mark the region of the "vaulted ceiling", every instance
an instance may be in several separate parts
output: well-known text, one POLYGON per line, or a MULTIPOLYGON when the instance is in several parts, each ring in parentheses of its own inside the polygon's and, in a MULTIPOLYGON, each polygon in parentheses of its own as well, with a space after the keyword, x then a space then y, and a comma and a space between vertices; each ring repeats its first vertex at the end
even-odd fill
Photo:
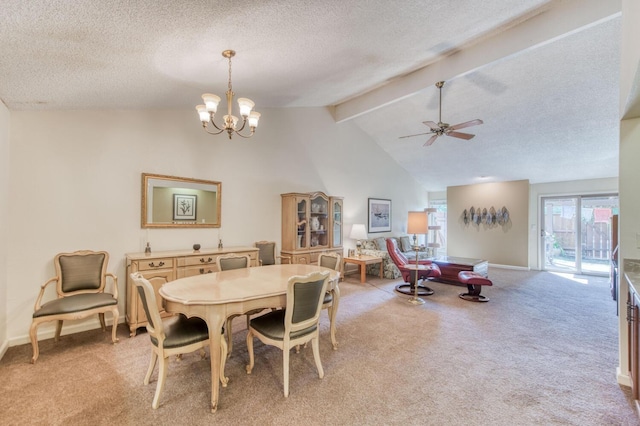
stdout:
POLYGON ((227 48, 238 51, 232 65, 235 94, 255 100, 256 108, 330 107, 339 125, 347 120, 356 124, 428 190, 443 190, 448 186, 490 181, 528 179, 533 183, 609 177, 618 175, 618 150, 621 18, 619 1, 582 0, 484 0, 407 0, 400 3, 383 0, 212 1, 161 2, 148 0, 77 1, 5 0, 0 13, 0 99, 12 110, 105 109, 191 109, 205 91, 222 95, 226 89, 228 65, 220 53, 227 48), (442 94, 442 120, 451 124, 479 118, 485 123, 465 130, 477 136, 469 141, 442 136, 431 147, 422 147, 429 135, 404 139, 399 136, 429 131, 422 121, 438 121, 438 93, 435 82, 446 81, 442 94))

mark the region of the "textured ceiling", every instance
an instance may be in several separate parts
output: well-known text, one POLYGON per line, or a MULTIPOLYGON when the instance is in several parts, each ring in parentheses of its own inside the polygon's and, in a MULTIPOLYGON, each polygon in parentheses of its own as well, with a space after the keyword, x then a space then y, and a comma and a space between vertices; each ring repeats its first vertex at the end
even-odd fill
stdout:
MULTIPOLYGON (((67 109, 192 109, 205 91, 222 95, 226 89, 227 62, 219 53, 230 47, 238 52, 232 63, 235 94, 255 100, 257 109, 289 107, 334 106, 339 110, 366 103, 365 107, 346 117, 372 136, 373 140, 429 190, 444 190, 447 186, 475 183, 480 175, 493 180, 529 179, 532 183, 618 176, 620 15, 577 27, 566 36, 551 36, 551 40, 465 68, 456 58, 482 41, 504 34, 504 41, 516 40, 512 32, 538 19, 540 28, 553 27, 554 9, 593 7, 595 0, 488 0, 481 2, 466 0, 410 0, 399 3, 382 0, 215 1, 85 0, 3 0, 0 15, 0 97, 10 110, 67 109), (480 117, 486 124, 466 129, 477 136, 469 142, 442 136, 430 148, 421 147, 427 137, 397 139, 401 136, 427 130, 421 121, 438 119, 437 92, 434 82, 447 79, 443 92, 443 120, 452 124, 480 117), (409 89, 402 89, 401 85, 426 68, 428 74, 409 89), (375 96, 397 86, 401 89, 375 103, 375 96)), ((581 15, 562 11, 561 16, 581 15)))

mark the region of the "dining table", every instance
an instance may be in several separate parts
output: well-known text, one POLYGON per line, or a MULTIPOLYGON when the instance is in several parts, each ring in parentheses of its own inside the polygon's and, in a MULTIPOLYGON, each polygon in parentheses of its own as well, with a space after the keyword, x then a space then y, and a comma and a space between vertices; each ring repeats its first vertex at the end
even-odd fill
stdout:
POLYGON ((221 271, 178 279, 164 284, 159 290, 165 310, 170 313, 180 313, 190 317, 200 317, 208 324, 211 368, 211 411, 215 413, 218 407, 220 376, 225 373, 220 371, 221 355, 220 333, 227 318, 233 315, 240 315, 259 308, 281 308, 286 307, 287 284, 290 277, 307 275, 313 272, 322 271, 329 271, 329 290, 333 297, 333 306, 330 310, 330 332, 333 348, 337 349, 335 321, 340 295, 338 284, 340 272, 316 265, 304 264, 278 264, 221 271))

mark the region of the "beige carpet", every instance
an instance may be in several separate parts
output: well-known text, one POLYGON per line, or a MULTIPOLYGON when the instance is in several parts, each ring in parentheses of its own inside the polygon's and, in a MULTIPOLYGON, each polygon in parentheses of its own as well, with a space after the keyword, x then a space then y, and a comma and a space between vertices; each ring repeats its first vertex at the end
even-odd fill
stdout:
POLYGON ((151 408, 157 370, 148 386, 141 384, 149 361, 149 341, 143 329, 136 338, 129 338, 126 326, 120 325, 118 345, 110 345, 109 334, 99 330, 64 336, 57 345, 52 339, 41 342, 38 364, 30 365, 31 345, 10 348, 0 363, 0 424, 104 425, 183 424, 205 423, 227 425, 349 424, 370 425, 638 425, 628 390, 616 384, 617 348, 617 320, 615 303, 610 299, 607 278, 579 277, 574 280, 548 273, 493 269, 489 270, 495 286, 482 290, 492 300, 487 303, 471 303, 456 297, 464 288, 446 284, 430 283, 435 292, 423 306, 413 306, 392 290, 397 282, 370 277, 368 284, 361 284, 354 275, 341 284, 342 297, 338 317, 339 350, 331 350, 326 312, 322 316, 321 355, 326 376, 321 381, 317 376, 310 347, 291 357, 290 398, 282 397, 282 352, 256 341, 256 365, 252 375, 245 375, 246 353, 244 318, 239 317, 234 324, 234 350, 225 370, 231 381, 221 392, 218 413, 209 413, 210 383, 209 362, 196 354, 186 355, 182 361, 171 360, 166 385, 157 411, 151 408))

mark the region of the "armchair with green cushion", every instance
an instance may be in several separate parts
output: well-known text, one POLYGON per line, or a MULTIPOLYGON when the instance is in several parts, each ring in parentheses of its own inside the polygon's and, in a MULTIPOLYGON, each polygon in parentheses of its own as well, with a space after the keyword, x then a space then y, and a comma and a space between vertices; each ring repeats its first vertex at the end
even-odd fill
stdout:
MULTIPOLYGON (((159 360, 159 370, 155 394, 152 403, 152 408, 156 409, 159 404, 159 399, 165 384, 168 365, 168 358, 173 355, 179 356, 199 350, 203 359, 206 353, 204 349, 209 343, 209 332, 207 324, 203 319, 196 317, 188 318, 182 314, 174 316, 163 321, 158 310, 158 305, 154 290, 150 282, 139 273, 132 273, 131 278, 134 282, 148 320, 147 329, 151 342, 152 352, 150 363, 143 384, 148 385, 156 364, 159 360)), ((220 379, 222 386, 226 387, 228 380, 224 375, 227 347, 224 337, 223 330, 220 330, 221 350, 220 379)))
POLYGON ((51 321, 57 321, 55 336, 55 342, 59 340, 64 320, 72 320, 84 318, 98 314, 103 331, 106 330, 104 312, 111 312, 113 320, 112 329, 112 343, 119 341, 116 336, 119 313, 118 308, 118 294, 117 277, 113 274, 107 272, 109 256, 107 252, 83 250, 70 253, 61 253, 55 256, 54 261, 56 276, 48 280, 41 288, 35 303, 32 322, 29 332, 31 342, 33 349, 32 364, 38 359, 39 353, 37 330, 40 324, 51 321), (57 298, 44 303, 42 301, 47 285, 56 283, 57 298), (112 293, 105 292, 108 277, 112 279, 112 293))
POLYGON ((286 256, 277 256, 277 249, 275 241, 258 241, 254 243, 255 247, 259 249, 259 262, 260 266, 273 265, 279 260, 281 264, 291 264, 291 258, 286 256))
POLYGON ((265 344, 278 347, 283 353, 283 374, 284 396, 289 397, 289 358, 292 347, 304 344, 311 340, 314 359, 319 377, 323 379, 324 373, 320 359, 319 346, 319 328, 318 324, 321 310, 328 284, 329 272, 314 272, 305 276, 294 276, 289 278, 288 282, 285 309, 273 311, 261 316, 251 319, 247 339, 247 346, 249 354, 249 363, 246 368, 247 374, 251 374, 254 364, 253 337, 255 336, 265 344))

